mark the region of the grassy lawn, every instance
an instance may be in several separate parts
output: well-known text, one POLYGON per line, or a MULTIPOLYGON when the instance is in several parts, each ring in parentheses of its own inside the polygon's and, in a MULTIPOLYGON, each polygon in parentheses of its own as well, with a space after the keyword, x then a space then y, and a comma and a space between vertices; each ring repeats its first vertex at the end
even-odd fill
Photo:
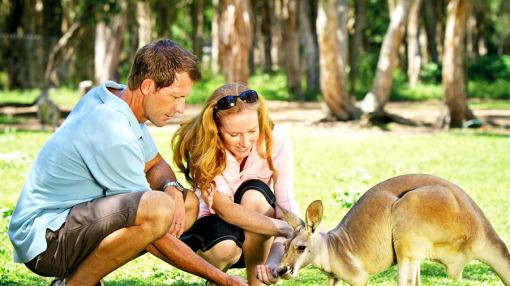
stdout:
MULTIPOLYGON (((510 156, 508 151, 510 137, 488 133, 468 132, 456 132, 418 135, 369 133, 361 136, 352 136, 337 129, 326 129, 314 127, 289 126, 294 145, 296 172, 295 176, 296 196, 302 212, 313 199, 323 199, 326 214, 322 226, 325 231, 336 225, 347 211, 350 204, 358 198, 361 193, 379 181, 399 174, 420 172, 438 175, 451 180, 464 188, 482 208, 503 240, 510 245, 510 222, 507 217, 510 206, 510 156)), ((38 277, 27 270, 24 266, 13 263, 11 257, 11 246, 7 236, 9 218, 31 163, 50 134, 46 132, 17 132, 0 133, 0 154, 15 153, 16 159, 0 159, 0 264, 0 285, 48 285, 50 281, 38 277)), ((145 254, 105 278, 106 285, 203 285, 203 280, 177 270, 145 254)), ((422 266, 422 285, 503 285, 497 276, 486 266, 477 262, 470 263, 464 270, 464 279, 457 282, 449 280, 443 267, 430 261, 422 266)), ((279 285, 326 285, 326 276, 316 269, 306 267, 295 281, 281 281, 279 285)), ((170 159, 169 141, 172 133, 167 129, 157 129, 153 134, 163 156, 170 159)), ((396 267, 371 278, 370 285, 396 285, 396 267)))

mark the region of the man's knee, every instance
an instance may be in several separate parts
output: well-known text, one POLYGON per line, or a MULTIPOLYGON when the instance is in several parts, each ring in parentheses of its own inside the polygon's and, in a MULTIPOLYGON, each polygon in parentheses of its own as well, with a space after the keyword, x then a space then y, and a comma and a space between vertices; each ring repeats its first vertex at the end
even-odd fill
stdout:
POLYGON ((174 200, 168 195, 162 192, 152 191, 145 193, 142 197, 137 212, 137 216, 135 224, 142 226, 144 230, 158 238, 164 235, 170 227, 174 211, 174 200))
POLYGON ((247 208, 257 212, 262 213, 268 216, 274 217, 274 210, 269 203, 265 197, 262 193, 256 190, 247 190, 243 195, 241 199, 241 205, 247 208))

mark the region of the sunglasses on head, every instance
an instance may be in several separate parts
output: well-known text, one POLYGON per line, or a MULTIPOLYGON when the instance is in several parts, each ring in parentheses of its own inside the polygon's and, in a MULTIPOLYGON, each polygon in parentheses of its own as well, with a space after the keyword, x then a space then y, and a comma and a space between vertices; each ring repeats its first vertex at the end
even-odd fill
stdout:
POLYGON ((235 106, 238 98, 242 101, 246 103, 254 103, 258 101, 258 95, 256 91, 254 90, 246 90, 237 95, 227 95, 218 100, 214 108, 215 111, 222 110, 226 110, 231 108, 235 106))

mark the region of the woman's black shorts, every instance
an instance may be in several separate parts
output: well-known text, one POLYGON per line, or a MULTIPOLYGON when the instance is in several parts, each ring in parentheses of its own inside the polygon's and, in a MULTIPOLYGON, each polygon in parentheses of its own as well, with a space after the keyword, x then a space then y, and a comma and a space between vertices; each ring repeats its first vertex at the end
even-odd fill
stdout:
MULTIPOLYGON (((198 219, 190 229, 181 236, 181 240, 196 252, 200 250, 205 252, 221 241, 228 240, 233 240, 241 249, 245 238, 244 235, 244 231, 240 228, 226 222, 217 215, 210 215, 198 219)), ((256 190, 263 194, 269 204, 275 209, 275 195, 268 185, 261 181, 256 179, 244 181, 237 190, 234 196, 234 202, 240 204, 242 197, 247 190, 256 190)), ((243 268, 245 267, 243 255, 238 262, 234 264, 231 268, 243 268)))

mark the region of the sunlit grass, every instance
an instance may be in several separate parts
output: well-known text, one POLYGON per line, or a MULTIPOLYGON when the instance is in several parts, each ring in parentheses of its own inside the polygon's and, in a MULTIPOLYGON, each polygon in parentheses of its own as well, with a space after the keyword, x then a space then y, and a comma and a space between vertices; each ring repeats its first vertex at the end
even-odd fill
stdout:
MULTIPOLYGON (((334 196, 339 192, 346 192, 355 196, 382 180, 399 174, 421 172, 437 175, 451 180, 465 189, 481 207, 505 242, 510 243, 510 222, 507 217, 510 206, 510 158, 508 151, 510 137, 488 133, 458 131, 449 133, 415 135, 390 133, 348 134, 335 129, 327 129, 310 126, 289 127, 294 148, 296 171, 295 177, 296 197, 302 213, 311 200, 322 199, 325 207, 325 216, 321 227, 326 230, 336 225, 348 210, 342 202, 342 196, 334 196)), ((0 203, 0 285, 46 285, 50 283, 32 274, 22 265, 13 263, 11 257, 11 246, 6 234, 9 217, 32 161, 50 134, 45 132, 0 132, 0 154, 18 152, 19 159, 10 161, 0 160, 0 203)), ((144 255, 114 272, 106 278, 107 285, 203 285, 203 280, 177 270, 148 255, 144 255)), ((425 263, 422 268, 422 285, 502 285, 498 277, 485 265, 475 262, 467 266, 464 272, 464 279, 458 282, 449 281, 442 266, 435 263, 425 263)), ((316 269, 308 268, 301 272, 297 280, 280 282, 281 285, 326 285, 326 276, 316 269)), ((169 141, 171 137, 171 129, 157 129, 152 133, 164 157, 170 159, 169 141)), ((396 285, 396 267, 371 278, 370 285, 396 285)), ((244 275, 243 271, 237 273, 244 275)))

